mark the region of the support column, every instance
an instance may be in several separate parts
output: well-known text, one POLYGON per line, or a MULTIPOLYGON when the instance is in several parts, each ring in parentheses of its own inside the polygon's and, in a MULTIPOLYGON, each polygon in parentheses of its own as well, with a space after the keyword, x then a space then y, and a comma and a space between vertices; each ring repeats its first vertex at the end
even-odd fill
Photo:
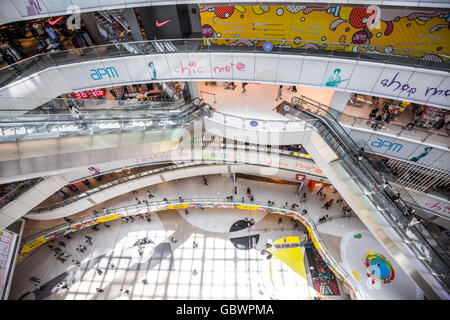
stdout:
MULTIPOLYGON (((186 84, 188 87, 190 98, 191 99, 198 97, 200 97, 200 95, 197 84, 196 82, 186 82, 186 84)), ((183 90, 183 94, 185 95, 185 91, 187 89, 183 90)), ((185 100, 187 97, 185 96, 185 100)))
POLYGON ((81 13, 81 18, 84 23, 86 26, 90 37, 93 41, 95 45, 101 45, 105 43, 105 41, 100 37, 100 33, 95 20, 93 13, 81 13))
POLYGON ((134 8, 126 8, 128 9, 123 9, 124 13, 129 25, 134 41, 144 41, 139 24, 137 20, 136 14, 134 10, 134 8))
POLYGON ((344 111, 344 110, 347 105, 350 98, 351 94, 350 92, 338 91, 334 91, 334 94, 332 99, 330 103, 330 107, 329 112, 338 120, 340 119, 341 115, 344 111))

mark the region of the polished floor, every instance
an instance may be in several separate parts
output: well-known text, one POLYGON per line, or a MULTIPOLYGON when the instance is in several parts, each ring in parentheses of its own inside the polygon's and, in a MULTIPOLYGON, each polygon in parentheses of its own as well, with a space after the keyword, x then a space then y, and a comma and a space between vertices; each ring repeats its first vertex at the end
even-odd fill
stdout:
MULTIPOLYGON (((110 223, 110 229, 100 225, 100 230, 95 232, 90 228, 73 233, 73 239, 64 241, 68 245, 63 249, 72 255, 64 264, 53 258, 53 252, 44 244, 17 265, 9 299, 114 299, 288 299, 312 299, 315 295, 309 263, 304 247, 278 250, 270 260, 260 253, 268 242, 283 244, 287 242, 301 243, 306 229, 301 225, 294 229, 295 222, 286 217, 254 211, 221 209, 190 209, 187 216, 183 210, 175 210, 152 213, 152 221, 140 220, 127 223, 117 220, 110 223), (134 244, 136 240, 148 236, 154 243, 144 246, 142 257, 134 244), (235 228, 231 226, 242 224, 244 218, 255 219, 255 224, 250 228, 235 228), (35 291, 29 276, 41 278, 42 291, 35 291), (84 254, 75 249, 80 245, 88 246, 84 254), (86 243, 85 234, 92 237, 93 246, 86 243), (72 259, 80 260, 81 265, 77 267, 71 263, 72 259), (66 281, 69 289, 60 289, 60 283, 66 281), (242 247, 246 243, 252 243, 251 248, 242 247), (100 293, 96 291, 97 287, 105 291, 100 293), (289 250, 287 256, 282 250, 289 250), (199 245, 193 248, 194 241, 199 245), (124 290, 131 290, 127 295, 124 290)), ((295 194, 296 186, 249 180, 238 178, 236 182, 238 194, 233 197, 241 199, 249 186, 257 201, 273 200, 278 205, 298 203, 301 210, 307 209, 311 218, 317 225, 320 236, 329 252, 338 263, 343 263, 342 252, 342 239, 362 230, 367 230, 356 216, 342 217, 342 204, 334 204, 326 211, 316 189, 311 194, 305 186, 303 191, 308 193, 306 203, 299 203, 299 196, 295 194), (334 219, 318 224, 319 218, 326 214, 334 219)), ((179 198, 223 198, 233 194, 234 182, 229 176, 216 175, 207 177, 209 186, 202 185, 201 177, 176 180, 148 188, 157 200, 179 198)), ((106 201, 103 205, 110 208, 134 204, 136 196, 142 200, 146 198, 146 188, 106 201)), ((62 219, 47 221, 28 221, 26 226, 27 232, 60 224, 62 219)), ((338 282, 339 295, 326 296, 331 299, 349 299, 342 284, 338 282)), ((324 189, 327 199, 340 197, 329 186, 324 189)), ((396 290, 393 297, 401 299, 412 294, 396 290)), ((349 275, 355 267, 353 262, 345 262, 349 275)), ((364 261, 365 250, 359 250, 361 268, 364 261)), ((82 212, 70 218, 76 218, 90 213, 82 212)), ((392 290, 389 286, 383 285, 382 290, 392 290)))
POLYGON ((244 116, 250 118, 269 120, 286 120, 285 117, 272 110, 283 100, 290 101, 292 97, 303 95, 329 106, 334 93, 334 90, 298 86, 295 93, 290 90, 291 86, 283 86, 281 100, 276 100, 279 85, 270 84, 252 83, 248 83, 245 88, 246 92, 242 92, 242 83, 238 82, 235 83, 235 90, 225 89, 225 82, 216 82, 216 86, 202 82, 197 82, 199 96, 219 111, 236 116, 244 116))

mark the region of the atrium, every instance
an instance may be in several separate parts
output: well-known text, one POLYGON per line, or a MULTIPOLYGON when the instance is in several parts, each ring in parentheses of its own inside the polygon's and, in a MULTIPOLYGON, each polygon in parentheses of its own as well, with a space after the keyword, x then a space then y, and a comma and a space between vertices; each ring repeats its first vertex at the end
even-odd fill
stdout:
MULTIPOLYGON (((327 3, 298 0, 284 2, 229 1, 212 3, 192 0, 169 1, 123 0, 0 0, 0 294, 2 300, 174 300, 178 301, 359 300, 450 300, 450 2, 443 0, 424 1, 388 0, 373 4, 350 0, 327 3)), ((234 309, 218 308, 212 311, 230 315, 234 309)), ((257 312, 268 313, 272 305, 263 305, 257 312)), ((180 303, 181 313, 190 314, 180 303)))

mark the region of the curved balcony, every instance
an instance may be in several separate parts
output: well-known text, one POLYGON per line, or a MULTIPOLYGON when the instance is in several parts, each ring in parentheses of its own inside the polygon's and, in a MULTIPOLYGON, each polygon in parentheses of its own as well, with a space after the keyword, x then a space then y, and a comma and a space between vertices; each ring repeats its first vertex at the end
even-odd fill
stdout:
MULTIPOLYGON (((35 97, 35 100, 23 101, 29 109, 39 106, 51 98, 69 92, 93 88, 149 82, 180 81, 236 81, 303 85, 403 99, 409 101, 447 108, 448 104, 445 93, 448 89, 449 56, 444 53, 415 51, 411 49, 357 46, 339 43, 317 42, 305 42, 306 47, 293 48, 298 45, 293 40, 283 40, 284 45, 276 46, 268 53, 261 46, 230 46, 213 44, 214 40, 222 41, 228 39, 203 39, 162 40, 122 43, 68 50, 38 55, 24 60, 0 70, 0 81, 3 109, 18 108, 17 101, 8 97, 35 97), (436 56, 440 62, 430 61, 427 56, 436 56), (164 42, 170 42, 171 51, 164 46, 164 42)), ((277 39, 250 39, 262 44, 268 41, 282 41, 277 39)))

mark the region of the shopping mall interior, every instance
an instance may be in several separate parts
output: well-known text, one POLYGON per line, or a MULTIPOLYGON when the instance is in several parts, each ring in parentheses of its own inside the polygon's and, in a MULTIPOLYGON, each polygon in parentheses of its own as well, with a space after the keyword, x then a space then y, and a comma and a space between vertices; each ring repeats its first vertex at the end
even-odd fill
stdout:
POLYGON ((191 0, 166 1, 124 0, 1 0, 0 5, 0 289, 1 300, 356 300, 450 300, 450 2, 443 0, 421 1, 387 0, 375 5, 353 0, 320 3, 297 0, 285 2, 228 1, 220 4, 191 0))

